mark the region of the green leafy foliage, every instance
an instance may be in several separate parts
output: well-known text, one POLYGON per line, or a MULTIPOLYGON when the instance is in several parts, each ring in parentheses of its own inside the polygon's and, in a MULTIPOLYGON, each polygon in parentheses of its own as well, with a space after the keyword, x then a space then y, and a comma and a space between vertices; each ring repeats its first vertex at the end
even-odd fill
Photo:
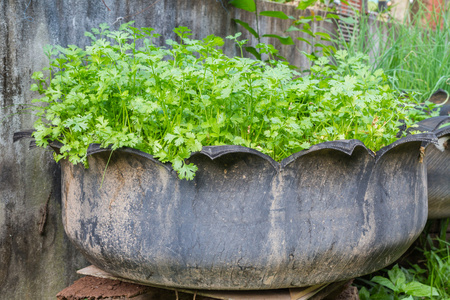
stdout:
MULTIPOLYGON (((409 124, 413 121, 409 116, 410 105, 391 90, 382 71, 370 72, 366 56, 348 58, 346 52, 336 52, 336 67, 323 57, 314 62, 310 75, 303 77, 285 63, 281 63, 273 59, 264 62, 241 57, 226 57, 219 48, 225 43, 220 37, 211 35, 202 40, 189 39, 190 30, 184 27, 174 29, 180 41, 166 40, 167 47, 154 46, 152 39, 158 37, 151 28, 135 28, 128 24, 113 32, 105 25, 86 34, 93 42, 83 50, 75 46, 48 48, 50 64, 45 70, 49 76, 39 71, 33 74, 35 83, 32 88, 43 96, 32 101, 38 103, 34 137, 38 146, 47 146, 49 139, 63 144, 60 154, 55 154, 56 161, 67 157, 72 163, 86 163, 86 150, 91 143, 100 143, 102 147, 133 147, 149 153, 163 162, 170 162, 181 178, 193 179, 197 167, 187 161, 192 152, 200 151, 203 146, 233 144, 254 148, 279 160, 320 142, 341 139, 360 139, 369 147, 375 150, 396 140, 400 118, 409 124)), ((258 50, 272 57, 277 53, 271 45, 260 44, 258 50)), ((238 40, 238 35, 227 37, 243 47, 244 42, 238 40)))
POLYGON ((379 276, 375 276, 372 281, 390 289, 394 292, 394 295, 405 294, 409 296, 422 297, 428 297, 439 296, 437 289, 427 285, 421 283, 412 279, 407 280, 407 275, 411 277, 406 269, 402 269, 396 264, 392 269, 388 271, 388 278, 383 277, 379 276))
MULTIPOLYGON (((415 269, 407 269, 396 265, 387 271, 387 276, 374 276, 368 284, 371 288, 361 287, 359 294, 361 300, 380 299, 390 299, 394 300, 403 299, 447 299, 447 295, 445 289, 439 290, 431 285, 422 283, 424 280, 423 276, 417 276, 415 269)), ((422 273, 427 271, 419 268, 422 273)), ((447 282, 447 289, 448 287, 448 280, 447 282)))

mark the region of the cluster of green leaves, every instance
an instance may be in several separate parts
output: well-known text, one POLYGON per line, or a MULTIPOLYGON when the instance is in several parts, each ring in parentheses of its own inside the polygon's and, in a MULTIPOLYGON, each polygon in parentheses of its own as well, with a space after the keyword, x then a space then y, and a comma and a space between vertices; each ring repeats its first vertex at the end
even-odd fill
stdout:
POLYGON ((414 275, 416 275, 412 271, 396 265, 393 268, 387 271, 387 277, 379 276, 373 277, 370 282, 372 286, 370 290, 365 287, 361 287, 359 294, 361 300, 379 299, 388 300, 406 299, 411 300, 416 299, 413 297, 426 297, 429 299, 436 296, 440 296, 438 290, 431 286, 422 283, 417 280, 414 275))
MULTIPOLYGON (((92 39, 92 44, 84 49, 72 45, 65 48, 58 46, 47 48, 50 65, 46 69, 47 77, 41 72, 35 72, 32 77, 37 82, 31 88, 44 96, 32 102, 38 103, 34 137, 38 146, 47 146, 49 140, 62 142, 63 146, 59 154, 55 154, 56 161, 67 157, 72 163, 86 163, 87 147, 93 143, 100 143, 102 147, 132 147, 150 153, 163 162, 170 162, 181 178, 193 179, 197 166, 185 162, 192 152, 201 150, 202 146, 232 144, 254 148, 279 160, 319 142, 341 139, 359 139, 372 149, 376 150, 394 141, 401 118, 410 124, 410 105, 402 98, 398 98, 386 83, 386 79, 381 69, 371 73, 365 56, 348 58, 345 51, 335 53, 336 66, 329 64, 327 57, 318 59, 308 76, 302 77, 285 63, 274 60, 266 62, 240 57, 229 58, 223 54, 220 48, 224 43, 223 39, 212 35, 202 40, 189 39, 189 29, 182 27, 174 29, 180 41, 166 40, 167 47, 156 46, 151 40, 158 36, 151 28, 135 28, 125 23, 118 31, 112 31, 104 24, 86 35, 92 39)), ((237 35, 228 37, 243 46, 237 35)))
MULTIPOLYGON (((261 34, 259 27, 259 17, 262 16, 269 17, 273 17, 284 20, 289 19, 295 20, 295 18, 288 16, 282 11, 258 11, 257 1, 252 0, 231 0, 229 3, 237 8, 242 9, 255 14, 256 28, 254 28, 249 24, 243 21, 238 19, 234 19, 234 22, 240 25, 256 38, 258 44, 254 47, 252 46, 248 46, 244 47, 244 49, 255 56, 258 60, 262 60, 262 54, 268 54, 260 50, 266 48, 266 44, 261 43, 261 38, 265 37, 270 38, 274 38, 278 39, 281 44, 286 45, 294 45, 294 42, 290 36, 282 36, 270 33, 266 34, 261 34)), ((286 60, 285 58, 278 55, 278 50, 277 52, 274 47, 271 52, 277 59, 286 60)))
MULTIPOLYGON (((258 44, 256 47, 250 46, 245 47, 245 50, 254 55, 257 59, 262 60, 262 53, 259 49, 261 46, 261 37, 277 39, 283 45, 294 45, 295 43, 290 35, 282 36, 271 33, 261 34, 259 27, 259 17, 270 17, 285 20, 291 20, 291 25, 284 31, 288 34, 295 31, 301 32, 309 38, 299 37, 295 38, 306 43, 312 48, 312 52, 308 53, 304 51, 299 51, 311 59, 316 59, 321 53, 326 56, 332 55, 337 49, 331 44, 332 38, 328 33, 318 30, 312 31, 312 23, 321 21, 330 22, 341 17, 333 13, 334 9, 324 5, 326 12, 322 15, 315 14, 312 10, 308 16, 300 15, 296 18, 292 16, 288 16, 282 10, 274 11, 259 11, 256 0, 231 0, 229 3, 237 8, 245 10, 255 14, 256 28, 245 22, 238 19, 233 20, 240 25, 256 38, 258 44)), ((296 8, 300 10, 304 10, 314 5, 318 0, 303 0, 298 3, 296 8)), ((292 1, 279 0, 274 2, 284 3, 292 1)), ((285 60, 285 58, 277 55, 277 58, 285 60)))
POLYGON ((450 243, 446 238, 446 231, 450 223, 450 219, 441 220, 441 221, 441 233, 439 237, 432 238, 429 234, 424 235, 419 241, 422 246, 417 249, 419 252, 418 261, 411 262, 409 268, 401 267, 397 265, 388 270, 383 271, 382 274, 375 276, 369 281, 359 277, 356 281, 361 282, 359 295, 361 300, 377 299, 388 300, 407 299, 411 300, 416 299, 450 299, 450 243))

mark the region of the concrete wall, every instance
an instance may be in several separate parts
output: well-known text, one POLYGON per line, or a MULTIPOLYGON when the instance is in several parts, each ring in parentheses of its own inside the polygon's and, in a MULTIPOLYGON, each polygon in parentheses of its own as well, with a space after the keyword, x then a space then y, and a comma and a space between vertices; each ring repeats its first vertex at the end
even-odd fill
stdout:
MULTIPOLYGON (((88 41, 83 32, 104 22, 112 25, 120 16, 125 21, 136 20, 135 27, 147 26, 153 27, 166 38, 175 38, 171 31, 175 26, 187 26, 193 30, 194 38, 202 38, 213 33, 223 37, 236 32, 237 28, 231 18, 240 18, 255 25, 254 15, 234 9, 215 0, 105 0, 106 7, 101 0, 1 0, 0 6, 0 191, 0 299, 55 299, 55 294, 77 279, 76 270, 89 265, 65 237, 61 220, 60 169, 53 160, 51 152, 41 149, 28 150, 28 142, 22 141, 12 144, 13 132, 31 128, 35 118, 24 110, 37 95, 29 91, 32 73, 43 68, 48 62, 41 49, 46 44, 59 44, 65 46, 69 44, 85 45, 88 41), (44 221, 44 226, 38 225, 44 221)), ((262 33, 282 33, 280 28, 287 28, 288 22, 265 17, 261 27, 262 33)), ((302 64, 303 60, 295 47, 286 47, 281 54, 290 57, 293 63, 302 64)), ((260 10, 278 10, 274 3, 260 3, 260 10)), ((236 55, 236 48, 231 42, 226 45, 225 52, 229 55, 236 55)), ((292 7, 286 6, 287 14, 300 14, 292 7)), ((118 21, 113 26, 118 27, 122 21, 118 21)))

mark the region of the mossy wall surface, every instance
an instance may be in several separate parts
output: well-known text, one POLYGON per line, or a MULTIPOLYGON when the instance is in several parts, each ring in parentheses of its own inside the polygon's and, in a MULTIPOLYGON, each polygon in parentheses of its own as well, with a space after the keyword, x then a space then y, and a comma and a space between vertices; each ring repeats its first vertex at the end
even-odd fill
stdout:
MULTIPOLYGON (((243 29, 236 26, 231 19, 238 18, 255 25, 253 14, 236 10, 224 3, 229 1, 203 0, 138 0, 134 1, 112 0, 63 0, 2 0, 0 6, 0 206, 0 299, 55 299, 55 294, 77 279, 76 270, 90 265, 72 245, 64 233, 61 216, 60 167, 53 161, 51 152, 41 149, 29 150, 27 141, 11 142, 14 132, 32 128, 35 117, 23 110, 37 95, 29 90, 32 72, 43 69, 48 62, 42 50, 44 45, 52 44, 85 46, 89 41, 84 32, 105 22, 117 28, 121 22, 135 20, 135 27, 152 27, 165 38, 176 38, 171 29, 178 26, 185 26, 193 29, 193 38, 202 38, 212 34, 224 37, 243 29)), ((289 22, 265 17, 260 25, 262 33, 282 34, 289 22)), ((291 6, 284 6, 260 1, 260 10, 276 10, 283 7, 288 15, 301 14, 291 6)), ((303 59, 295 47, 288 47, 280 53, 297 65, 303 64, 303 59)), ((227 55, 237 55, 237 48, 229 41, 224 50, 227 55)), ((250 38, 245 32, 242 38, 250 38)))

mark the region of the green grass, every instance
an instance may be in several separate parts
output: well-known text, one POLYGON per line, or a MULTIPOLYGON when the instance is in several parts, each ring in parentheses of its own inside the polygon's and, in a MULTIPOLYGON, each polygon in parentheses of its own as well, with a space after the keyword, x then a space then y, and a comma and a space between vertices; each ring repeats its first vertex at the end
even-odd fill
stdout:
POLYGON ((446 219, 441 221, 440 237, 432 238, 429 234, 424 242, 424 247, 420 250, 422 253, 424 258, 423 262, 423 267, 414 267, 417 271, 424 270, 426 271, 421 274, 418 272, 417 276, 425 283, 436 288, 439 292, 443 299, 450 299, 450 241, 446 237, 446 230, 450 223, 450 219, 446 219))
POLYGON ((440 88, 450 92, 450 12, 447 8, 442 10, 441 14, 430 12, 423 6, 419 6, 416 13, 407 12, 404 20, 398 22, 393 18, 388 22, 374 19, 378 18, 373 15, 363 15, 359 21, 358 29, 347 43, 339 34, 335 36, 335 41, 340 49, 346 49, 351 55, 360 52, 368 54, 371 58, 371 62, 374 69, 382 68, 389 77, 390 82, 398 91, 414 92, 419 100, 427 99, 435 91, 440 88), (433 24, 442 24, 436 28, 433 28, 433 24))

